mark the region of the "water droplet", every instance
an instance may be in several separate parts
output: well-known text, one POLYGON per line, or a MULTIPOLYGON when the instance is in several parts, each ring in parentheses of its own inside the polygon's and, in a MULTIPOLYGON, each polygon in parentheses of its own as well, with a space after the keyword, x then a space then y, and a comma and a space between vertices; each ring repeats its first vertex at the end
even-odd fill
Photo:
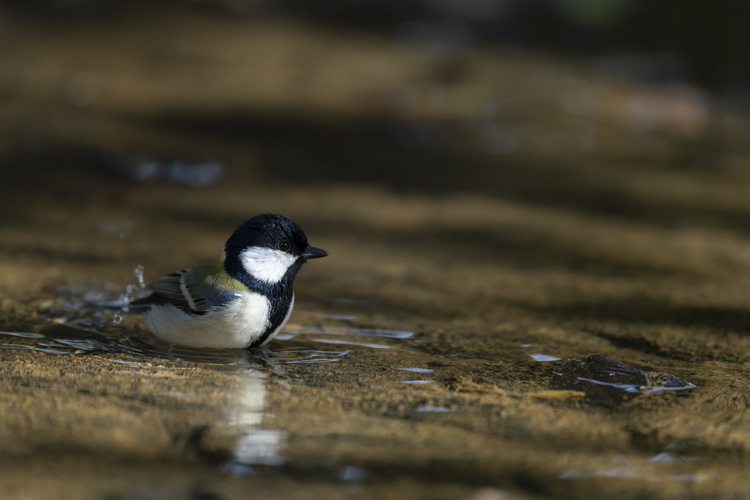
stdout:
POLYGON ((140 287, 145 289, 146 285, 144 279, 144 267, 143 265, 139 265, 133 270, 133 274, 136 278, 140 287))

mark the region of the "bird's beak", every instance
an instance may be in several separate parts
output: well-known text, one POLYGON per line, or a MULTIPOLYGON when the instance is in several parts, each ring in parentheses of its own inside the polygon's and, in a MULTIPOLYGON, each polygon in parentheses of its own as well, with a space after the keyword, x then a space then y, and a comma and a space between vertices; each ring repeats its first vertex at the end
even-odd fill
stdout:
POLYGON ((306 260, 324 257, 329 255, 328 252, 319 248, 308 246, 306 250, 303 255, 306 260))

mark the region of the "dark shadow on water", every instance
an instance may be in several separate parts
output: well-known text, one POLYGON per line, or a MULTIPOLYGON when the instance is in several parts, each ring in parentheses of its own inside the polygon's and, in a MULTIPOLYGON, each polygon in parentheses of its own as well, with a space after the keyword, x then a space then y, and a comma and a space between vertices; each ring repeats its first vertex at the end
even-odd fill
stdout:
POLYGON ((233 115, 218 117, 205 117, 185 115, 173 115, 164 117, 149 125, 192 135, 218 138, 238 143, 251 142, 261 150, 263 171, 268 177, 292 183, 303 183, 325 179, 342 181, 384 183, 391 188, 401 190, 440 191, 470 189, 482 184, 493 165, 482 162, 462 160, 444 152, 439 142, 419 145, 402 136, 409 135, 409 130, 402 130, 391 123, 378 121, 321 121, 258 115, 233 115))
MULTIPOLYGON (((636 199, 617 183, 622 179, 608 176, 595 159, 586 164, 562 157, 551 160, 530 160, 507 155, 492 155, 480 143, 479 134, 449 123, 425 124, 400 124, 390 117, 377 120, 318 120, 258 114, 207 116, 184 114, 171 114, 143 123, 152 129, 183 137, 183 147, 175 153, 176 142, 168 146, 175 158, 191 157, 196 151, 196 138, 217 139, 240 149, 246 148, 261 157, 254 169, 258 168, 265 179, 291 186, 323 181, 350 182, 380 185, 399 191, 439 194, 456 192, 477 193, 531 205, 575 211, 622 220, 642 222, 677 229, 687 222, 725 227, 742 232, 750 232, 750 215, 745 210, 702 205, 690 198, 666 202, 658 197, 636 199)), ((17 151, 0 162, 0 171, 5 187, 20 187, 29 191, 44 192, 61 199, 95 202, 119 202, 133 183, 114 172, 113 159, 127 151, 106 151, 90 147, 42 144, 17 151)), ((3 206, 0 199, 0 221, 14 219, 11 206, 3 206)), ((229 164, 226 181, 232 182, 233 174, 249 167, 229 164)), ((221 161, 224 152, 212 145, 207 155, 221 161)))
POLYGON ((747 336, 750 332, 750 310, 738 308, 668 304, 641 299, 606 301, 598 303, 583 303, 544 307, 516 303, 522 308, 563 323, 569 322, 574 325, 580 325, 581 330, 604 339, 619 349, 631 349, 650 354, 692 362, 703 360, 719 360, 737 362, 747 362, 748 358, 743 347, 736 351, 728 350, 723 339, 736 335, 747 336), (684 341, 676 341, 672 335, 661 336, 660 327, 675 327, 683 329, 684 341), (591 322, 606 322, 610 327, 598 328, 591 322), (696 344, 695 339, 707 338, 706 342, 696 344), (647 326, 655 327, 644 332, 638 331, 647 326), (715 339, 716 345, 710 339, 715 339))
POLYGON ((735 308, 668 304, 643 300, 634 299, 625 301, 594 303, 584 303, 545 307, 529 307, 540 313, 552 315, 567 319, 605 321, 611 321, 624 324, 635 323, 670 325, 685 327, 708 327, 718 332, 724 332, 747 333, 750 329, 750 310, 735 308))
POLYGON ((149 126, 193 136, 211 137, 239 144, 251 144, 260 150, 262 171, 266 178, 292 184, 324 180, 382 184, 392 189, 432 193, 475 192, 519 202, 590 213, 625 220, 646 222, 673 228, 687 220, 703 221, 750 232, 747 212, 699 206, 689 200, 666 204, 660 199, 635 199, 617 184, 620 180, 600 173, 599 160, 591 160, 589 165, 562 156, 552 161, 526 160, 509 155, 494 155, 487 152, 479 139, 479 132, 467 133, 466 128, 449 123, 415 124, 397 122, 392 119, 332 121, 250 114, 215 116, 171 114, 149 122, 149 126))
POLYGON ((567 270, 585 274, 628 277, 641 276, 673 276, 680 275, 690 277, 697 275, 687 270, 664 267, 652 263, 587 251, 586 245, 571 245, 557 240, 546 232, 521 229, 503 229, 493 231, 485 230, 438 229, 383 233, 381 237, 398 246, 407 246, 416 242, 426 251, 431 247, 450 251, 457 261, 481 259, 492 260, 505 266, 528 270, 567 270))

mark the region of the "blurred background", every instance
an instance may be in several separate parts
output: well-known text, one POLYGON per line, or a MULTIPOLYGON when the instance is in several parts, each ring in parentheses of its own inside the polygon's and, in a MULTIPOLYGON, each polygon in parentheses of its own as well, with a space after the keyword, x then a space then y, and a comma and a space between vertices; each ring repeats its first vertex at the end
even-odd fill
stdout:
POLYGON ((236 182, 306 185, 310 183, 367 183, 394 190, 477 192, 492 196, 675 226, 721 215, 721 224, 739 223, 750 157, 749 99, 750 6, 743 2, 612 0, 411 0, 402 1, 334 0, 274 0, 158 1, 37 0, 3 2, 0 12, 0 156, 4 180, 0 189, 99 192, 97 198, 113 196, 128 183, 175 183, 199 187, 236 182), (700 203, 710 188, 721 190, 729 199, 700 203))

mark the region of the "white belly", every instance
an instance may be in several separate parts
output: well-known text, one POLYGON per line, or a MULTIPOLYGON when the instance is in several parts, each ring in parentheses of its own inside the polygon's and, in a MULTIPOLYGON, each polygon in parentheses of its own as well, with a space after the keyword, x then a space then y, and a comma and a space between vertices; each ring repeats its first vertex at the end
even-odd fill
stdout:
MULTIPOLYGON (((146 325, 156 336, 164 341, 200 347, 223 348, 245 348, 261 337, 268 327, 270 303, 264 296, 251 292, 238 293, 238 299, 221 309, 212 311, 200 316, 193 316, 170 304, 154 306, 142 315, 146 325)), ((294 295, 288 312, 282 323, 267 339, 263 344, 267 343, 279 332, 290 316, 294 303, 294 295)))

